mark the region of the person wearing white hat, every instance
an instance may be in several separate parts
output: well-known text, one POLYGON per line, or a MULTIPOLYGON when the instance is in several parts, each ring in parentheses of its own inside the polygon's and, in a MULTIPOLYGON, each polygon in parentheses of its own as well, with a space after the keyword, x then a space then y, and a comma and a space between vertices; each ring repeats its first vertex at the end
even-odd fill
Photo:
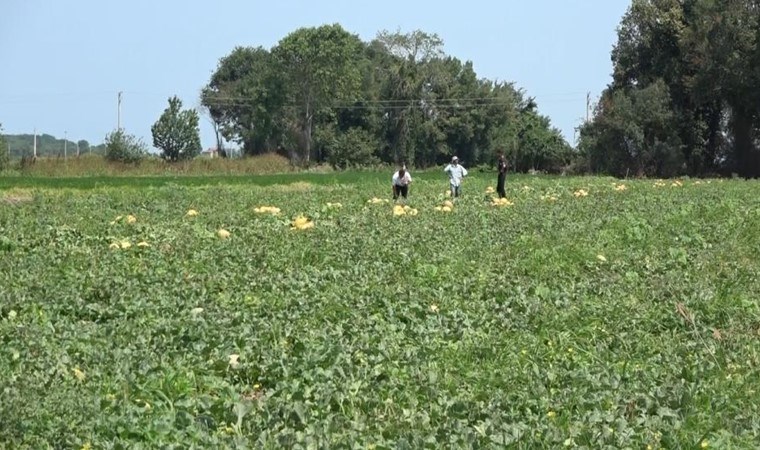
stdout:
POLYGON ((459 163, 458 157, 454 156, 449 164, 445 167, 444 172, 449 174, 451 194, 453 198, 457 198, 461 193, 461 186, 462 180, 467 174, 467 170, 461 165, 459 163))

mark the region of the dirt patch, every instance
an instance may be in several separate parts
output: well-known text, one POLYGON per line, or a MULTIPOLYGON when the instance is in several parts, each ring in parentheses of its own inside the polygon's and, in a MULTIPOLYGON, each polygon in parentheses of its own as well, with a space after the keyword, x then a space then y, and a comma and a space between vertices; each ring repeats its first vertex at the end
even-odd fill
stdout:
POLYGON ((23 203, 27 203, 33 201, 34 197, 31 191, 24 190, 18 189, 13 189, 8 191, 0 193, 0 203, 4 203, 13 205, 17 205, 23 203))
POLYGON ((283 185, 274 185, 264 189, 268 189, 275 190, 285 192, 306 192, 314 190, 316 186, 314 184, 307 182, 296 182, 291 184, 283 185))

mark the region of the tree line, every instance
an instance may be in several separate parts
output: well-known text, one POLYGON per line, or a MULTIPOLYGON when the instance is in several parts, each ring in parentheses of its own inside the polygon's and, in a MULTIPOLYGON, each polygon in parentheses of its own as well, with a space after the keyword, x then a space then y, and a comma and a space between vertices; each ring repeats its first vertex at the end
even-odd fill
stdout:
MULTIPOLYGON (((408 33, 382 31, 368 43, 336 24, 294 30, 271 49, 260 47, 237 47, 221 59, 208 84, 201 91, 201 110, 213 120, 218 150, 226 157, 226 143, 236 143, 246 156, 276 151, 288 157, 295 164, 329 163, 338 169, 387 163, 426 167, 448 161, 455 153, 466 165, 493 164, 497 153, 504 152, 514 170, 559 171, 573 159, 573 150, 546 116, 539 114, 537 102, 512 84, 478 77, 471 63, 444 54, 442 41, 437 35, 419 31, 408 33)), ((198 111, 182 108, 182 102, 175 96, 168 99, 168 107, 151 128, 153 145, 168 162, 195 158, 201 152, 198 111)), ((90 150, 102 152, 108 160, 137 163, 149 153, 145 142, 124 130, 113 130, 100 147, 81 142, 90 150)), ((48 135, 38 136, 37 156, 62 156, 63 141, 48 135)), ((31 156, 32 135, 8 136, 19 156, 31 156)))
MULTIPOLYGON (((80 154, 87 154, 92 153, 101 154, 105 151, 103 146, 93 146, 86 140, 79 140, 77 141, 61 139, 51 135, 42 133, 36 136, 37 142, 37 155, 41 157, 63 157, 66 151, 70 157, 76 155, 78 147, 80 154)), ((34 151, 34 134, 9 134, 0 136, 2 140, 2 150, 12 159, 17 159, 27 156, 31 156, 34 151)))
POLYGON ((607 173, 620 176, 624 174, 658 176, 724 174, 736 173, 745 177, 760 177, 760 0, 633 0, 618 29, 618 38, 611 55, 613 66, 613 80, 601 96, 592 121, 581 127, 579 149, 583 162, 589 171, 607 173))
MULTIPOLYGON (((368 43, 336 24, 296 29, 271 48, 238 46, 222 58, 201 93, 201 110, 212 120, 218 148, 223 157, 228 143, 236 143, 247 156, 277 151, 297 164, 328 163, 339 169, 385 163, 426 167, 443 163, 456 153, 467 165, 492 164, 497 153, 504 152, 513 171, 569 171, 629 176, 693 176, 736 173, 746 177, 760 177, 760 0, 633 0, 617 29, 617 41, 611 52, 612 79, 596 105, 592 119, 579 127, 579 146, 573 150, 546 116, 540 115, 536 102, 513 84, 477 77, 472 64, 445 54, 440 37, 420 30, 408 33, 382 31, 368 43)), ((152 128, 153 143, 169 161, 193 158, 200 152, 198 111, 182 109, 180 100, 175 97, 152 128)), ((106 158, 135 161, 147 152, 144 143, 119 129, 109 135, 104 145, 106 158)), ((37 153, 60 154, 62 143, 42 136, 37 153)))
POLYGON ((478 77, 471 62, 463 62, 442 52, 443 42, 437 35, 419 31, 406 33, 382 31, 369 43, 335 24, 295 30, 270 49, 259 47, 237 47, 222 58, 201 95, 201 104, 214 123, 218 147, 223 150, 225 141, 238 143, 249 156, 277 150, 297 163, 328 162, 339 169, 376 163, 402 163, 423 167, 442 163, 455 154, 469 165, 494 163, 496 152, 505 152, 514 169, 558 171, 572 159, 573 151, 547 117, 539 114, 536 102, 511 83, 493 81, 478 77))

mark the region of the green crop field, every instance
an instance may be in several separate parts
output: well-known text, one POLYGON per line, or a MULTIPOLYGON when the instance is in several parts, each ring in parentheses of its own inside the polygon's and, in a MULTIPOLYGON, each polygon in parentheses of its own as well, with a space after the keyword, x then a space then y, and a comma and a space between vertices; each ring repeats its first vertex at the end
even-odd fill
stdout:
POLYGON ((0 449, 408 448, 635 449, 755 448, 760 440, 760 183, 740 181, 618 181, 606 178, 509 178, 507 204, 494 206, 486 190, 495 179, 474 173, 464 184, 464 196, 447 212, 443 173, 421 175, 412 186, 408 210, 389 203, 390 175, 365 174, 249 178, 179 181, 171 179, 73 180, 10 178, 0 181, 0 449), (279 207, 279 215, 256 208, 279 207))

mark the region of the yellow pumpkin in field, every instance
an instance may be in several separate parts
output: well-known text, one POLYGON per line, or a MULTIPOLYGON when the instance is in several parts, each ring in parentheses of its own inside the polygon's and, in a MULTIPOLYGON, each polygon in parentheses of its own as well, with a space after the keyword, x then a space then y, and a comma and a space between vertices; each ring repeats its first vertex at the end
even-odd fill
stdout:
POLYGON ((72 369, 72 371, 76 379, 80 381, 83 381, 86 377, 85 373, 77 367, 76 367, 72 369))
POLYGON ((268 213, 274 215, 279 215, 281 211, 280 208, 272 206, 263 206, 255 208, 254 207, 254 212, 259 214, 268 213))
POLYGON ((575 190, 574 195, 576 197, 585 197, 589 195, 587 190, 581 189, 576 191, 575 190))
POLYGON ((544 195, 540 195, 542 196, 540 197, 542 201, 552 202, 556 202, 558 200, 558 196, 554 194, 548 194, 544 195))
POLYGON ((291 225, 291 229, 296 230, 304 230, 309 229, 314 227, 314 223, 305 216, 301 215, 292 221, 291 225))
POLYGON ((500 207, 511 206, 514 204, 506 198, 493 198, 492 201, 492 206, 500 207))

